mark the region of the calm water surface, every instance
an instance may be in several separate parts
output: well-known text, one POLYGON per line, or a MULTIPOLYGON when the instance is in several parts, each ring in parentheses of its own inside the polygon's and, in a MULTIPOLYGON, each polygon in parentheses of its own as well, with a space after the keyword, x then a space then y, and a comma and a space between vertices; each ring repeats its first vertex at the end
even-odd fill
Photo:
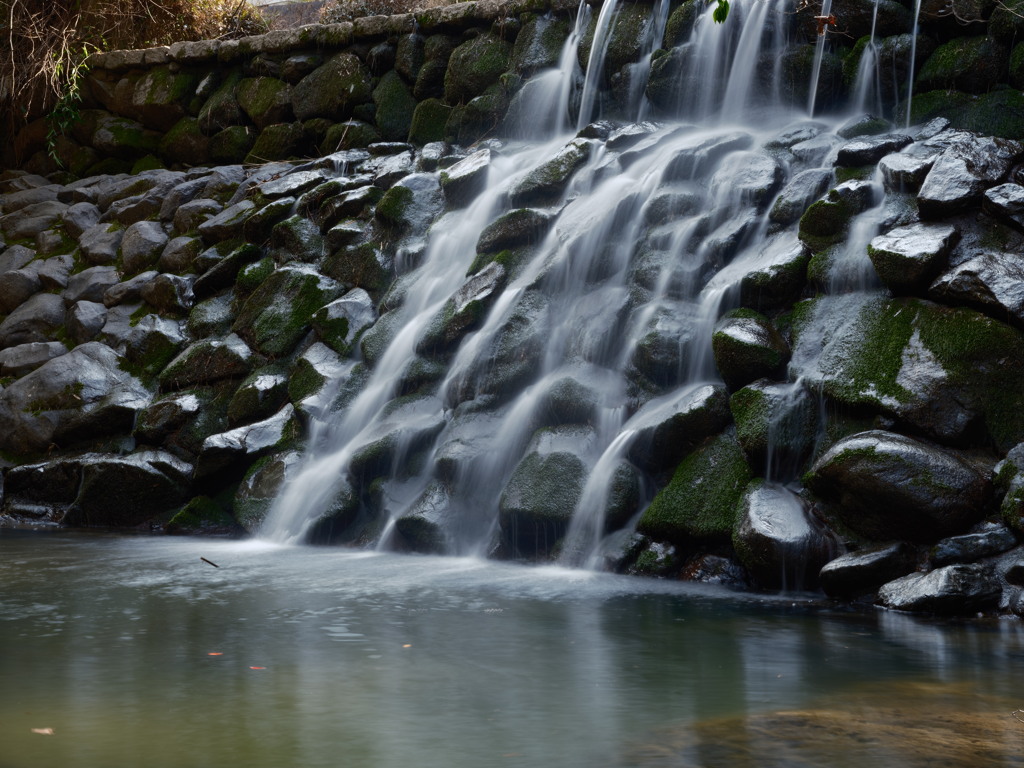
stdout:
POLYGON ((417 557, 198 539, 135 538, 59 533, 0 532, 0 768, 244 767, 458 768, 462 766, 703 766, 1024 765, 1024 725, 1011 714, 1024 706, 1024 635, 1015 621, 972 627, 931 623, 891 613, 848 614, 792 598, 755 599, 680 584, 462 559, 417 557))

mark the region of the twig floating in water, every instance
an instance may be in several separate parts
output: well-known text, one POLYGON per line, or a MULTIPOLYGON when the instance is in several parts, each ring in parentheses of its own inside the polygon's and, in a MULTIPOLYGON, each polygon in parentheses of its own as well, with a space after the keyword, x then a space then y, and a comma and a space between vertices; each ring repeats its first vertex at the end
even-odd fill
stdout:
POLYGON ((216 568, 219 568, 220 566, 204 557, 199 558, 203 561, 216 568))

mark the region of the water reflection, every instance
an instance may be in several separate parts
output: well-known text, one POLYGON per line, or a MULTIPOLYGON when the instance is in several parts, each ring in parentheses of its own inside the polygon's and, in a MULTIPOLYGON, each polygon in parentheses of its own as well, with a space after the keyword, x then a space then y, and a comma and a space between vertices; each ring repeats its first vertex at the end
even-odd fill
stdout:
POLYGON ((1009 714, 1022 706, 1021 631, 1014 621, 976 627, 934 624, 899 615, 838 613, 806 601, 751 599, 716 590, 553 568, 526 568, 466 559, 409 557, 192 540, 53 535, 43 537, 0 531, 0 767, 9 768, 156 766, 475 766, 488 765, 628 766, 859 765, 1019 765, 1024 727, 1009 714))

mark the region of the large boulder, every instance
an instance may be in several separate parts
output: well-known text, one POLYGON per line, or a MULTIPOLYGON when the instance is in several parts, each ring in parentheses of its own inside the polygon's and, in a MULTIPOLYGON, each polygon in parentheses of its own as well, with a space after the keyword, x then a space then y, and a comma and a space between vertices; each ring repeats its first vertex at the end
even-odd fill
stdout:
POLYGON ((914 541, 930 541, 964 531, 985 515, 992 493, 991 478, 957 453, 901 435, 880 430, 871 430, 840 440, 819 457, 804 480, 815 494, 831 503, 840 519, 853 531, 875 541, 902 539, 914 541))
POLYGON ((886 607, 902 611, 965 615, 998 607, 1002 591, 998 579, 990 569, 978 564, 959 564, 942 567, 928 573, 914 573, 887 583, 879 589, 878 603, 886 607))
POLYGON ((372 95, 370 73, 355 55, 344 51, 333 56, 294 86, 291 95, 292 109, 297 119, 302 121, 317 117, 326 117, 340 122, 351 117, 356 106, 368 102, 372 95))
POLYGON ((627 452, 627 457, 638 466, 649 471, 658 472, 673 468, 691 451, 709 437, 720 432, 729 423, 728 398, 725 389, 719 385, 698 385, 649 401, 624 425, 624 429, 635 432, 627 452))
POLYGON ((122 359, 112 348, 97 342, 88 342, 48 362, 0 391, 0 423, 7 425, 0 435, 0 450, 26 454, 42 453, 54 446, 67 446, 86 439, 93 440, 100 436, 130 432, 137 413, 149 404, 153 394, 134 377, 122 369, 122 359))
POLYGON ((959 133, 952 136, 949 145, 936 160, 920 188, 917 199, 921 217, 931 219, 942 218, 966 209, 980 202, 985 191, 1002 180, 1016 161, 1024 154, 1024 146, 1016 141, 959 133))

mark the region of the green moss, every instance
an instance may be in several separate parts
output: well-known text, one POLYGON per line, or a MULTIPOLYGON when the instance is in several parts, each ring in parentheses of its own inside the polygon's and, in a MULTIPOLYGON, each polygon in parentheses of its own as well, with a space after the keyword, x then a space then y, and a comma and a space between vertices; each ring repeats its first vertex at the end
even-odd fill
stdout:
POLYGON ((740 389, 731 396, 729 402, 729 407, 736 425, 738 442, 749 452, 752 447, 760 448, 767 444, 770 413, 770 406, 769 399, 763 391, 748 386, 740 389))
POLYGON ((275 266, 272 257, 267 256, 242 268, 238 274, 235 285, 237 294, 241 297, 248 295, 266 280, 274 270, 275 266))
POLYGON ((161 169, 165 167, 163 161, 158 157, 152 154, 148 154, 138 160, 132 165, 131 174, 136 175, 145 171, 161 169))
POLYGON ((819 252, 842 240, 850 220, 854 214, 852 207, 837 195, 830 194, 828 198, 817 201, 809 206, 801 218, 799 224, 799 237, 813 252, 819 252))
POLYGON ((414 111, 418 104, 399 74, 391 69, 382 78, 371 95, 376 106, 375 123, 385 141, 404 141, 408 137, 414 111))
POLYGON ((693 543, 697 540, 725 542, 730 539, 736 522, 737 505, 743 490, 752 478, 752 474, 734 431, 730 430, 711 439, 684 459, 677 469, 668 485, 658 493, 640 519, 637 530, 655 540, 681 544, 693 543))
POLYGON ((442 141, 446 134, 446 127, 454 109, 445 104, 441 100, 432 98, 421 101, 416 107, 412 117, 408 135, 409 141, 417 145, 421 146, 431 142, 442 141))
POLYGON ((834 171, 835 173, 835 185, 841 184, 847 181, 856 180, 870 180, 876 170, 876 166, 849 167, 843 167, 837 166, 834 171))
POLYGON ((170 534, 210 532, 212 530, 237 528, 237 522, 221 505, 207 496, 198 496, 191 500, 174 514, 166 526, 166 531, 170 534))
POLYGON ((406 229, 408 221, 407 213, 409 206, 414 202, 414 192, 407 187, 397 185, 392 187, 385 193, 376 206, 375 213, 375 218, 387 227, 397 230, 406 229))
POLYGON ((471 265, 467 272, 467 276, 471 276, 479 272, 492 262, 497 262, 505 268, 510 280, 517 277, 522 267, 529 262, 535 252, 534 248, 525 246, 517 248, 504 250, 497 253, 478 254, 471 265))

